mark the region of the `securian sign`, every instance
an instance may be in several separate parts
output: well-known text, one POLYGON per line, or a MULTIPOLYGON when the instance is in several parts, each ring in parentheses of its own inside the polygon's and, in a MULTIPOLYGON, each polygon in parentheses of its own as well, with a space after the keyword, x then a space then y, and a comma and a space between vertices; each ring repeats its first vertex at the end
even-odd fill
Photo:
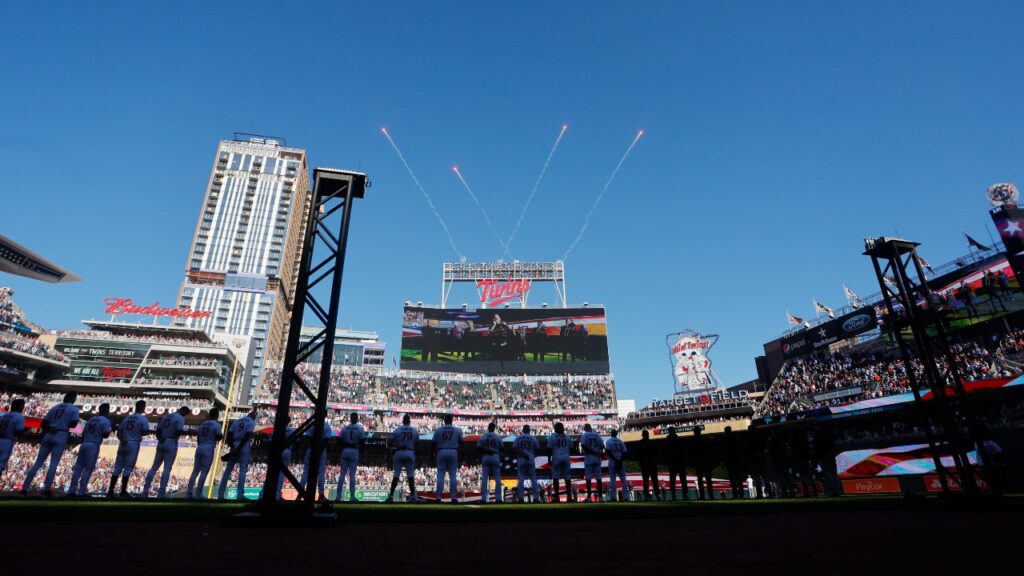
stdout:
POLYGON ((500 284, 498 280, 481 280, 476 283, 476 287, 480 290, 480 301, 486 305, 492 307, 497 306, 507 301, 525 296, 529 292, 531 285, 529 279, 520 279, 518 280, 508 279, 500 284))
POLYGON ((165 316, 179 318, 194 318, 199 319, 211 317, 212 312, 208 311, 194 310, 188 307, 176 308, 161 308, 158 302, 148 306, 143 306, 135 305, 131 299, 127 298, 106 298, 103 303, 107 305, 104 313, 113 315, 122 314, 132 314, 156 316, 165 316))

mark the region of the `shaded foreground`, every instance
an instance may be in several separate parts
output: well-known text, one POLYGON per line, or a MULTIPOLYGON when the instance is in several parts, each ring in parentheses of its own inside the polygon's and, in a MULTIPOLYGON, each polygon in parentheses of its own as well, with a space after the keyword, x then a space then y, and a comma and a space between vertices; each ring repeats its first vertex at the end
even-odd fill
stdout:
POLYGON ((1024 503, 1019 497, 982 509, 943 505, 935 500, 913 505, 891 498, 832 500, 568 506, 413 506, 351 505, 338 508, 342 520, 333 529, 274 529, 229 526, 226 520, 243 508, 233 504, 66 502, 11 500, 0 502, 0 520, 21 524, 5 531, 5 568, 38 570, 57 549, 72 566, 134 567, 153 573, 185 573, 202 570, 226 574, 293 573, 297 570, 371 570, 377 574, 447 574, 456 573, 525 574, 585 570, 591 573, 710 573, 785 574, 811 571, 822 574, 923 573, 990 573, 1013 566, 1010 546, 1024 503))

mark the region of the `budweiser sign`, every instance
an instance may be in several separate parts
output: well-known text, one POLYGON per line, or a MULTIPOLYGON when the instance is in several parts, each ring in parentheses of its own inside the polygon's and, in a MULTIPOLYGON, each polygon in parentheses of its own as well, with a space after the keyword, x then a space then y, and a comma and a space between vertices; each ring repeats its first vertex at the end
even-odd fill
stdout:
POLYGON ((188 307, 176 308, 161 308, 158 302, 147 306, 136 305, 130 298, 107 298, 103 300, 106 307, 104 313, 113 315, 126 314, 146 315, 159 317, 164 316, 176 318, 194 318, 199 319, 211 317, 212 312, 199 310, 194 310, 188 307))
POLYGON ((529 279, 508 279, 503 282, 496 280, 481 280, 476 283, 476 287, 480 290, 480 301, 487 306, 494 307, 513 299, 517 298, 521 298, 529 292, 531 284, 529 279))

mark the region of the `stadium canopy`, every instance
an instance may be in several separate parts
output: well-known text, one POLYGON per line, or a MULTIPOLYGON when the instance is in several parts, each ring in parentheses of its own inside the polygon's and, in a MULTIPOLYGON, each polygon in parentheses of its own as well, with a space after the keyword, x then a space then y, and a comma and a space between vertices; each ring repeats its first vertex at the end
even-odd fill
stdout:
POLYGON ((0 234, 0 272, 16 275, 52 283, 60 283, 80 281, 80 277, 0 234))

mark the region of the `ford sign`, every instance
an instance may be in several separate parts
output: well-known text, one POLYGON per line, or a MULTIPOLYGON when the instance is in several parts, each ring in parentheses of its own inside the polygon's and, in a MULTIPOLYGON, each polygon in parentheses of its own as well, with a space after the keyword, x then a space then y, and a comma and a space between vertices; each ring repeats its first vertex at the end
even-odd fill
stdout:
POLYGON ((856 332, 860 330, 871 323, 872 317, 865 313, 856 315, 846 320, 842 325, 842 330, 845 332, 856 332))

